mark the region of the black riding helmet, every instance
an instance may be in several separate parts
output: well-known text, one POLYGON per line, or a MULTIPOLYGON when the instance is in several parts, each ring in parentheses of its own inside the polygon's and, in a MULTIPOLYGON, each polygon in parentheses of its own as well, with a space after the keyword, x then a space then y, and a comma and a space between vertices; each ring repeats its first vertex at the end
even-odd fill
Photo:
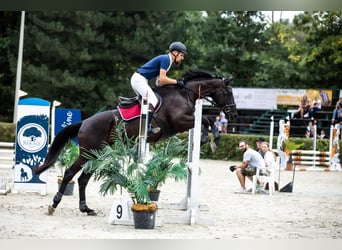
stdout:
POLYGON ((181 52, 185 54, 187 54, 187 50, 185 45, 182 43, 177 41, 172 43, 171 43, 169 47, 169 52, 176 50, 177 51, 181 52))

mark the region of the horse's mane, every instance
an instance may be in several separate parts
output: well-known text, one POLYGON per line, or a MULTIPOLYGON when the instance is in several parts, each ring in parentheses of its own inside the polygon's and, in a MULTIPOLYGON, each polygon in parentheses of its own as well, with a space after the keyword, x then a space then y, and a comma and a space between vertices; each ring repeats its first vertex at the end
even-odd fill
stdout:
POLYGON ((222 78, 222 77, 215 74, 213 74, 207 71, 198 69, 189 69, 183 76, 184 80, 187 81, 196 79, 201 78, 222 78))

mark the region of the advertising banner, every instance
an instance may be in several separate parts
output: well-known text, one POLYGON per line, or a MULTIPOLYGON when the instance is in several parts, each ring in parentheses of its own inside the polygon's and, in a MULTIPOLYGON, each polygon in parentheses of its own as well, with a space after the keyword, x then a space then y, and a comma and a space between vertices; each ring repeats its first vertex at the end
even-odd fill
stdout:
POLYGON ((277 107, 276 99, 277 95, 277 89, 273 89, 253 88, 233 88, 233 93, 236 104, 238 109, 264 109, 266 110, 271 109, 276 109, 277 107))
POLYGON ((41 165, 43 162, 47 153, 48 147, 49 122, 50 106, 50 102, 39 98, 27 98, 19 101, 18 106, 15 151, 15 163, 14 190, 38 191, 42 194, 46 194, 46 181, 47 177, 45 172, 38 176, 34 174, 34 167, 41 165))
POLYGON ((278 106, 298 106, 303 95, 307 95, 311 104, 314 100, 316 96, 319 98, 322 104, 322 107, 330 107, 332 104, 332 90, 304 89, 279 89, 257 88, 233 88, 233 93, 236 104, 238 109, 256 109, 273 110, 278 108, 278 106))
POLYGON ((301 100, 304 95, 307 95, 310 102, 311 104, 315 99, 315 97, 317 97, 321 100, 322 107, 329 107, 333 104, 331 103, 332 99, 332 90, 328 90, 306 89, 279 89, 277 96, 277 105, 279 105, 298 106, 301 100))
MULTIPOLYGON (((65 127, 71 124, 81 121, 81 111, 78 109, 58 108, 56 108, 55 111, 55 132, 54 136, 55 136, 65 127)), ((77 138, 74 138, 74 139, 77 144, 77 138)))

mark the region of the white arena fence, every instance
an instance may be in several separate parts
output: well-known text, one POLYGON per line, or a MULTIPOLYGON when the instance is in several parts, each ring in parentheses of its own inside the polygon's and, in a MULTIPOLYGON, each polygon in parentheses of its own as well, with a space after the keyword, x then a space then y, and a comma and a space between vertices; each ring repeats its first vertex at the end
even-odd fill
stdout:
POLYGON ((0 142, 0 168, 13 168, 15 159, 15 143, 7 142, 0 142))

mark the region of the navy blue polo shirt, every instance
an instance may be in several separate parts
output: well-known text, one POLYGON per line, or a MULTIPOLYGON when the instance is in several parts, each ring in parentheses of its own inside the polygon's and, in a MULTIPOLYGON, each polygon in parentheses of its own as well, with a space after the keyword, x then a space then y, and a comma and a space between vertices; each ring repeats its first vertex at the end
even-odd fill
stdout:
POLYGON ((166 55, 160 55, 155 57, 143 65, 139 68, 138 68, 137 72, 141 73, 145 78, 149 80, 158 76, 159 76, 160 69, 163 69, 167 71, 170 69, 172 62, 170 57, 169 54, 164 54, 166 55))

